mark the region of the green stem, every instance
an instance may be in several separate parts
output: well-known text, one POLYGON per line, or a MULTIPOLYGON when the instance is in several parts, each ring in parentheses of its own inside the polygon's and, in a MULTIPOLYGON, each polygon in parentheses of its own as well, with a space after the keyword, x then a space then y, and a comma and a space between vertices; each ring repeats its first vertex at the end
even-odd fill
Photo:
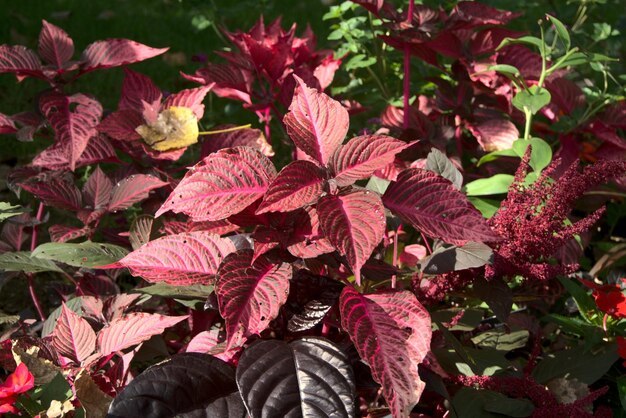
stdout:
POLYGON ((525 123, 524 136, 525 141, 530 139, 530 133, 532 122, 533 117, 532 113, 529 109, 525 108, 524 109, 526 119, 525 123))
POLYGON ((209 131, 205 131, 199 132, 199 135, 212 135, 231 132, 239 130, 251 128, 251 124, 245 124, 247 125, 243 125, 230 128, 227 128, 219 130, 209 131))

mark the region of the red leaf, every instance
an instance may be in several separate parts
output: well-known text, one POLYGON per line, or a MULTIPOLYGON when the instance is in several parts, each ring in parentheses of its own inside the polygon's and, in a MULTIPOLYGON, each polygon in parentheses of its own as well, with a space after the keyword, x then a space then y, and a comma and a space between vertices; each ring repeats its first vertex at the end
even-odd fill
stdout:
POLYGON ((109 40, 97 41, 91 44, 83 51, 81 59, 82 63, 82 73, 102 68, 108 68, 135 63, 157 56, 166 52, 170 48, 152 48, 140 43, 126 39, 107 39, 109 40))
POLYGON ((101 169, 98 165, 83 187, 83 195, 86 206, 87 205, 94 210, 106 208, 110 200, 113 185, 111 181, 101 169))
POLYGON ((330 166, 334 172, 334 176, 338 187, 344 187, 352 184, 359 179, 364 179, 370 177, 376 170, 381 169, 394 161, 395 155, 404 149, 409 146, 409 144, 391 137, 383 135, 366 135, 353 138, 334 153, 329 162, 330 166))
POLYGON ((160 90, 152 81, 149 77, 126 68, 124 68, 124 72, 125 76, 122 87, 122 94, 118 106, 119 110, 130 110, 139 111, 143 110, 143 105, 142 101, 148 103, 160 103, 162 95, 160 90))
POLYGON ((49 174, 43 173, 37 177, 31 179, 25 183, 19 183, 20 187, 31 193, 45 204, 51 206, 73 211, 77 211, 82 208, 82 197, 78 188, 74 185, 73 178, 68 174, 49 174))
POLYGON ((94 331, 87 321, 70 309, 63 302, 61 313, 56 323, 53 333, 53 344, 58 353, 80 364, 92 354, 96 346, 96 335, 94 331))
POLYGON ((96 128, 102 115, 102 106, 98 101, 79 93, 72 96, 65 96, 59 93, 51 93, 41 98, 40 103, 42 112, 48 120, 55 131, 56 141, 67 146, 68 159, 71 171, 75 169, 76 163, 87 146, 89 139, 96 135, 96 128))
POLYGON ((262 332, 277 315, 281 306, 286 302, 289 291, 289 283, 293 273, 291 265, 287 263, 274 264, 265 257, 260 257, 252 264, 253 250, 241 250, 226 257, 218 270, 215 290, 218 300, 220 313, 226 321, 227 343, 229 347, 241 336, 246 337, 262 332))
POLYGON ((136 174, 128 177, 119 182, 112 188, 111 197, 108 210, 112 212, 128 208, 134 204, 147 198, 150 191, 168 185, 168 183, 162 181, 154 176, 141 174, 136 174))
POLYGON ((150 339, 152 336, 162 334, 165 329, 174 325, 187 318, 189 316, 166 316, 157 314, 139 313, 132 313, 120 318, 116 319, 112 321, 99 332, 97 340, 99 353, 103 358, 110 354, 115 353, 150 339))
POLYGON ((450 181, 432 172, 416 168, 404 170, 399 176, 397 180, 391 183, 383 196, 384 205, 397 215, 427 235, 442 239, 447 242, 457 245, 462 245, 469 241, 484 242, 494 242, 500 239, 496 233, 492 231, 486 221, 467 199, 465 195, 458 191, 450 181))
POLYGON ((348 130, 349 118, 347 110, 338 102, 326 95, 306 86, 300 77, 294 76, 298 84, 295 90, 293 100, 289 108, 289 113, 283 118, 289 135, 297 147, 322 164, 326 164, 331 156, 343 141, 348 130))
POLYGON ((511 148, 513 143, 519 138, 519 132, 515 125, 509 120, 501 118, 492 118, 480 121, 473 125, 469 124, 467 126, 476 138, 483 149, 488 152, 509 149, 511 148))
POLYGON ((0 113, 0 134, 12 134, 17 132, 17 129, 14 122, 10 116, 0 113))
POLYGON ((344 288, 340 298, 341 321, 343 329, 347 331, 360 356, 370 366, 374 380, 381 384, 385 398, 394 417, 408 417, 413 407, 417 404, 425 385, 420 379, 417 366, 421 363, 429 350, 432 333, 430 315, 411 292, 401 291, 364 295, 349 286, 344 288))
POLYGON ((120 260, 119 264, 130 269, 131 274, 142 277, 149 282, 164 282, 174 285, 187 285, 197 283, 210 284, 212 281, 223 258, 236 250, 232 241, 204 231, 198 231, 163 237, 149 242, 120 260))
POLYGON ((314 258, 320 255, 333 252, 334 248, 328 239, 324 237, 319 225, 319 219, 316 208, 308 207, 304 209, 308 214, 310 222, 300 222, 295 225, 292 236, 292 240, 297 243, 291 244, 286 248, 293 256, 301 258, 314 258))
POLYGON ((47 62, 55 66, 59 69, 62 69, 67 62, 71 59, 74 53, 74 45, 72 40, 64 30, 44 20, 42 22, 42 28, 39 37, 38 50, 41 57, 47 62))
POLYGON ((30 76, 40 78, 45 78, 42 73, 41 66, 41 61, 35 52, 23 46, 18 45, 14 46, 6 45, 0 45, 0 73, 6 72, 15 73, 19 80, 25 76, 30 76))
POLYGON ((193 76, 182 74, 188 80, 208 85, 214 83, 213 92, 220 97, 238 100, 248 104, 252 104, 250 96, 247 77, 243 70, 230 64, 220 64, 208 63, 206 67, 197 71, 193 76))
POLYGON ((141 138, 138 132, 137 134, 136 128, 144 123, 144 120, 141 114, 137 111, 128 109, 124 109, 112 113, 105 118, 97 127, 99 131, 104 133, 114 139, 122 141, 133 141, 141 138))
MULTIPOLYGON (((119 162, 113 147, 107 138, 103 135, 99 135, 92 138, 76 163, 77 168, 82 166, 96 164, 104 162, 119 162)), ((35 157, 31 165, 35 167, 41 167, 53 170, 69 170, 70 164, 68 157, 69 153, 66 149, 66 145, 57 143, 51 146, 43 151, 35 157)))
POLYGON ((204 113, 204 106, 202 103, 206 95, 210 90, 212 86, 205 86, 203 87, 183 90, 167 97, 163 103, 162 109, 166 109, 175 106, 188 108, 192 110, 197 118, 201 119, 204 113))
POLYGON ((383 203, 378 195, 370 191, 354 190, 338 195, 326 196, 319 200, 317 204, 320 224, 324 234, 340 253, 345 256, 355 276, 357 283, 360 284, 361 268, 370 256, 374 249, 380 242, 384 234, 386 225, 383 203))
POLYGON ((69 241, 86 236, 93 230, 88 227, 79 228, 75 227, 60 225, 53 225, 48 228, 48 230, 50 237, 53 242, 61 242, 61 243, 69 241))
POLYGON ((237 147, 222 150, 210 155, 191 169, 179 184, 156 214, 157 217, 170 210, 176 213, 185 213, 195 221, 215 221, 223 219, 240 212, 265 194, 270 183, 276 175, 276 171, 271 161, 258 150, 248 147, 237 147))
POLYGON ((320 197, 326 184, 326 170, 311 162, 302 160, 295 161, 284 167, 270 185, 259 207, 256 211, 257 214, 274 211, 279 212, 284 212, 294 210, 313 203, 320 197))
MULTIPOLYGON (((240 129, 234 131, 211 135, 205 138, 202 143, 201 157, 203 158, 214 152, 216 152, 222 149, 240 146, 246 146, 258 149, 262 153, 266 156, 270 157, 274 155, 274 151, 262 132, 258 129, 240 129)), ((231 124, 215 126, 214 130, 218 130, 231 128, 236 126, 231 124)))

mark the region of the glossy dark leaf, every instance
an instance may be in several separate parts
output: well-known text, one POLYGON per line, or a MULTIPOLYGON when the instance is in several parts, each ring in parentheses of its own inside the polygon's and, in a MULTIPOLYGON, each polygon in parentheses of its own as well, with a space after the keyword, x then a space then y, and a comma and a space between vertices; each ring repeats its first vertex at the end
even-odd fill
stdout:
POLYGON ((247 348, 240 358, 236 374, 237 383, 251 418, 272 417, 284 417, 288 418, 305 417, 355 417, 355 386, 353 374, 347 356, 334 344, 321 338, 310 337, 288 343, 274 340, 258 341, 247 348))
POLYGON ((432 254, 421 262, 423 272, 429 274, 439 274, 472 268, 480 267, 493 261, 493 252, 491 248, 484 243, 469 242, 464 245, 438 249, 432 254))
POLYGON ((439 150, 433 147, 427 157, 425 169, 433 172, 449 180, 457 190, 461 190, 463 182, 463 176, 457 168, 447 156, 439 150))
POLYGON ((138 417, 163 418, 212 418, 216 417, 243 418, 247 415, 236 385, 234 369, 221 360, 207 354, 193 353, 177 354, 168 360, 151 367, 136 377, 117 395, 110 407, 106 418, 134 418, 138 417))

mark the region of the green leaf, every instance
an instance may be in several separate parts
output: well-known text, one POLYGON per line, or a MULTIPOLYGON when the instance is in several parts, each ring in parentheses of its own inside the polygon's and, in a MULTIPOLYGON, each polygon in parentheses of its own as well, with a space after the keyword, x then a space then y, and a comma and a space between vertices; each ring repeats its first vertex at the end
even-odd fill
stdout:
POLYGON ((349 71, 354 69, 361 68, 365 68, 370 66, 376 63, 376 57, 367 57, 363 54, 359 54, 352 57, 345 65, 345 69, 349 71))
POLYGON ((483 179, 479 179, 466 184, 464 190, 467 196, 480 196, 507 193, 510 186, 514 179, 514 175, 504 174, 497 174, 491 177, 483 179))
POLYGON ((164 283, 158 283, 143 288, 139 288, 134 290, 136 292, 142 293, 154 296, 169 297, 179 299, 199 299, 204 301, 207 297, 213 293, 213 286, 200 285, 178 286, 174 286, 164 283))
POLYGON ((559 281, 573 298, 583 318, 589 322, 591 322, 590 316, 597 311, 597 307, 593 298, 583 287, 574 280, 563 277, 558 277, 559 281))
POLYGON ((500 157, 516 157, 519 155, 512 149, 505 150, 500 150, 491 152, 481 157, 476 166, 480 166, 483 164, 496 160, 500 157))
POLYGON ((12 205, 7 202, 0 202, 0 221, 3 221, 8 218, 27 212, 28 210, 18 205, 12 205))
POLYGON ((490 219, 498 210, 500 205, 500 201, 493 199, 484 198, 476 197, 468 197, 468 199, 476 209, 480 211, 484 218, 490 219))
POLYGON ((376 192, 380 194, 384 194, 390 183, 390 181, 385 179, 380 178, 375 176, 372 176, 368 181, 366 188, 369 190, 376 192))
MULTIPOLYGON (((448 329, 451 331, 471 331, 478 327, 483 319, 484 313, 482 309, 469 308, 464 310, 462 317, 455 323, 457 324, 448 329)), ((457 315, 461 312, 461 308, 451 308, 449 309, 438 310, 431 313, 432 319, 435 329, 438 329, 438 323, 448 323, 457 315)))
POLYGON ((20 316, 18 315, 7 315, 3 313, 0 310, 0 325, 7 324, 11 324, 15 323, 20 320, 20 316))
POLYGON ((43 407, 46 411, 50 406, 51 402, 55 400, 63 402, 72 396, 72 390, 66 380, 60 372, 50 382, 42 386, 41 391, 37 393, 37 397, 33 396, 43 407))
POLYGON ((542 139, 534 137, 529 140, 520 139, 514 142, 512 148, 520 158, 524 156, 527 148, 530 144, 532 147, 532 151, 530 161, 530 165, 535 172, 540 172, 549 165, 552 159, 552 150, 549 144, 542 139))
POLYGON ((438 274, 478 267, 489 264, 493 261, 493 252, 490 247, 485 244, 476 242, 469 242, 462 246, 441 247, 428 257, 421 261, 422 271, 428 274, 438 274))
POLYGON ((524 36, 519 38, 510 38, 508 37, 503 40, 497 48, 496 51, 508 45, 515 44, 522 44, 537 47, 540 51, 542 48, 542 40, 539 38, 531 36, 524 36))
POLYGON ((33 256, 49 260, 53 260, 77 267, 85 267, 92 268, 111 264, 116 262, 128 254, 127 250, 123 248, 112 244, 96 243, 89 241, 77 244, 71 243, 48 243, 38 246, 33 252, 33 256))
POLYGON ((487 411, 503 415, 508 417, 523 418, 531 416, 535 408, 534 404, 530 400, 524 399, 513 399, 500 394, 501 395, 492 399, 484 405, 484 409, 487 411))
POLYGON ((570 36, 564 24, 559 20, 555 16, 547 15, 548 19, 552 22, 555 28, 556 32, 563 43, 566 51, 570 49, 571 45, 571 41, 570 36))
POLYGON ((626 410, 626 375, 617 378, 616 381, 617 386, 621 405, 624 410, 626 410))
POLYGON ((534 116, 540 109, 549 104, 551 100, 551 96, 548 90, 537 85, 533 85, 527 89, 521 91, 516 94, 511 103, 518 109, 523 112, 526 110, 530 111, 534 116))
POLYGON ((503 351, 507 352, 519 348, 526 346, 528 342, 529 334, 528 330, 521 330, 508 333, 504 330, 489 330, 491 331, 486 331, 477 335, 471 339, 472 342, 480 347, 487 348, 492 348, 499 351, 503 351))
POLYGON ((53 261, 33 256, 30 252, 22 251, 20 252, 9 252, 0 254, 0 270, 11 271, 17 272, 22 271, 28 273, 34 273, 50 271, 55 272, 63 272, 63 270, 56 265, 53 261))
POLYGON ((535 379, 541 384, 545 384, 552 379, 562 377, 570 379, 575 378, 588 385, 592 384, 605 375, 619 357, 617 353, 617 348, 616 344, 609 344, 597 348, 596 351, 591 350, 585 351, 584 346, 578 346, 572 349, 561 351, 547 357, 538 363, 532 374, 535 379))
POLYGON ((503 64, 496 64, 488 67, 489 70, 497 71, 497 72, 505 74, 515 76, 519 76, 520 74, 520 70, 515 67, 511 65, 503 64))

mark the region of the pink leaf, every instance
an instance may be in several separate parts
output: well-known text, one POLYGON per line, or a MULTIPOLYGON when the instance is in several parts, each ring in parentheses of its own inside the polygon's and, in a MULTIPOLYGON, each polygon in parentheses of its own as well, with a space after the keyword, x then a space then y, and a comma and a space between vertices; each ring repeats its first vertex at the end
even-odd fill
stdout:
POLYGON ((230 64, 220 64, 208 63, 206 67, 197 71, 193 76, 182 74, 185 79, 208 85, 216 83, 213 88, 213 92, 220 97, 238 100, 248 104, 252 104, 250 96, 247 75, 245 71, 230 64))
POLYGON ((273 211, 280 212, 284 212, 294 210, 313 203, 320 197, 327 182, 326 177, 326 170, 311 162, 302 160, 295 161, 284 167, 270 185, 256 213, 260 214, 273 211))
POLYGON ((55 66, 59 69, 62 69, 67 62, 71 59, 74 53, 74 45, 72 40, 64 30, 44 20, 42 22, 42 28, 39 37, 38 50, 41 57, 47 62, 55 66))
MULTIPOLYGON (((76 168, 80 167, 105 162, 119 162, 113 147, 107 138, 103 135, 99 135, 92 138, 76 163, 76 168)), ((52 170, 69 170, 70 165, 67 148, 64 144, 57 143, 49 147, 43 151, 33 159, 32 164, 35 167, 40 167, 52 170)))
POLYGON ((14 122, 11 117, 0 113, 0 134, 12 134, 17 132, 17 129, 14 122))
POLYGON ((325 235, 338 251, 347 258, 348 263, 354 274, 358 284, 360 284, 361 268, 370 256, 374 249, 380 242, 384 234, 386 225, 384 209, 381 199, 377 194, 369 191, 354 190, 337 195, 326 196, 318 201, 317 208, 319 215, 320 225, 325 235))
POLYGON ((97 340, 99 353, 103 358, 110 354, 115 353, 150 339, 152 336, 162 334, 165 329, 174 325, 187 318, 189 316, 166 316, 157 314, 139 313, 132 313, 120 318, 116 319, 112 321, 99 332, 97 340))
POLYGON ((83 196, 86 205, 90 206, 90 208, 95 210, 99 209, 106 208, 110 200, 113 185, 111 181, 101 169, 98 165, 83 187, 83 196))
POLYGON ((326 164, 332 155, 342 142, 348 130, 349 118, 347 110, 338 102, 326 95, 306 86, 300 77, 294 76, 298 84, 295 90, 293 100, 289 108, 289 113, 285 116, 284 121, 288 133, 296 146, 322 164, 326 164))
POLYGON ((70 359, 77 363, 81 363, 92 354, 96 346, 96 334, 88 322, 70 309, 63 302, 61 313, 56 323, 53 333, 53 344, 55 348, 61 355, 70 359))
POLYGON ((65 96, 59 93, 52 93, 41 97, 40 102, 41 110, 50 123, 55 132, 56 141, 67 146, 69 164, 72 171, 76 168, 76 163, 87 146, 89 139, 96 135, 96 128, 102 115, 102 105, 96 100, 79 93, 72 96, 65 96))
POLYGON ((348 285, 343 291, 340 298, 341 321, 343 329, 347 331, 360 356, 370 366, 374 380, 381 384, 385 398, 394 417, 408 417, 420 397, 425 385, 421 380, 418 373, 418 365, 422 362, 429 350, 432 332, 429 314, 412 293, 405 291, 399 291, 365 295, 359 293, 348 285))
POLYGON ((37 198, 41 200, 44 204, 72 211, 77 211, 82 208, 82 197, 79 189, 75 186, 71 175, 67 174, 60 174, 56 175, 43 173, 37 177, 31 179, 27 182, 18 184, 20 187, 31 193, 37 198))
POLYGON ((223 331, 219 329, 211 329, 213 330, 201 332, 192 338, 185 350, 185 352, 190 352, 207 353, 226 362, 230 362, 241 349, 241 345, 246 341, 242 339, 237 341, 228 348, 226 346, 224 339, 223 331))
MULTIPOLYGON (((270 157, 274 155, 274 151, 262 132, 258 129, 240 129, 234 131, 208 136, 202 141, 202 146, 201 157, 203 158, 212 153, 222 149, 240 146, 246 146, 258 149, 266 156, 270 157)), ((235 127, 235 125, 229 124, 225 125, 215 126, 214 130, 226 129, 235 127)))
POLYGON ((107 39, 109 40, 97 41, 91 44, 83 51, 81 59, 83 64, 82 71, 83 73, 101 68, 108 68, 135 63, 157 56, 166 52, 170 48, 152 48, 140 43, 126 39, 107 39))
POLYGON ((241 250, 226 257, 218 270, 218 278, 215 289, 219 304, 220 313, 224 318, 226 323, 227 343, 229 347, 241 336, 246 337, 262 332, 277 315, 281 306, 286 302, 289 291, 289 283, 293 273, 291 265, 287 263, 274 264, 265 257, 260 257, 252 264, 253 250, 241 250))
POLYGON ((137 111, 128 109, 124 109, 112 113, 105 118, 97 127, 99 131, 104 133, 114 139, 122 141, 133 141, 141 138, 141 136, 137 133, 136 128, 144 123, 144 120, 141 114, 137 111))
POLYGON ((329 162, 330 166, 334 172, 334 176, 338 187, 344 187, 352 184, 358 180, 370 177, 375 171, 383 168, 395 160, 395 155, 407 147, 409 144, 391 137, 383 135, 367 135, 357 137, 352 139, 333 154, 329 162))
POLYGON ((496 233, 492 231, 486 221, 467 199, 465 195, 458 191, 450 181, 432 172, 416 168, 404 170, 399 176, 397 180, 391 183, 383 196, 383 202, 387 208, 422 232, 432 237, 440 238, 447 242, 457 245, 462 245, 469 241, 486 242, 492 242, 500 239, 496 233))
POLYGON ((48 228, 48 230, 50 237, 53 242, 61 242, 61 243, 69 241, 86 236, 92 231, 91 228, 87 227, 80 228, 62 225, 53 225, 48 228))
POLYGON ((472 125, 467 124, 469 129, 476 138, 483 149, 488 152, 509 149, 511 148, 513 143, 519 138, 519 132, 515 125, 509 120, 501 118, 490 118, 478 122, 472 125))
POLYGON ((203 87, 183 90, 167 97, 163 103, 163 109, 175 106, 188 108, 192 110, 197 118, 201 119, 204 113, 204 106, 202 102, 212 86, 205 86, 203 87))
POLYGON ((185 213, 195 221, 215 221, 223 219, 240 212, 265 194, 270 183, 276 175, 276 171, 271 161, 258 150, 248 147, 237 147, 222 150, 210 155, 191 169, 156 213, 156 217, 170 210, 176 213, 185 213))
POLYGON ((204 231, 198 231, 163 237, 149 242, 120 260, 119 264, 130 269, 131 274, 142 277, 149 282, 164 282, 174 285, 187 285, 196 283, 211 284, 223 257, 236 250, 232 241, 204 231))
POLYGON ((41 61, 35 52, 23 46, 18 45, 14 46, 6 45, 0 45, 0 73, 4 72, 15 73, 19 80, 25 76, 30 76, 40 78, 45 78, 42 73, 41 66, 41 61))
POLYGON ((108 210, 112 212, 128 208, 134 204, 147 198, 150 191, 168 185, 168 183, 162 181, 154 176, 141 174, 136 174, 124 179, 119 182, 112 188, 111 197, 108 210))
POLYGON ((128 110, 141 111, 143 107, 142 101, 148 103, 160 103, 162 95, 160 90, 152 81, 149 77, 126 68, 124 68, 125 77, 122 86, 122 92, 118 107, 121 110, 128 110))

